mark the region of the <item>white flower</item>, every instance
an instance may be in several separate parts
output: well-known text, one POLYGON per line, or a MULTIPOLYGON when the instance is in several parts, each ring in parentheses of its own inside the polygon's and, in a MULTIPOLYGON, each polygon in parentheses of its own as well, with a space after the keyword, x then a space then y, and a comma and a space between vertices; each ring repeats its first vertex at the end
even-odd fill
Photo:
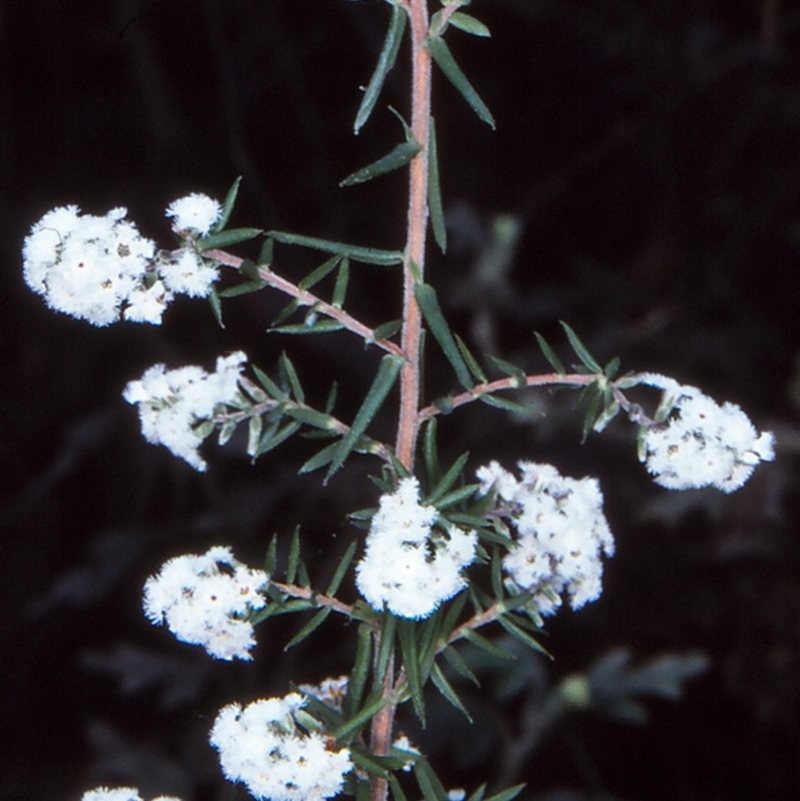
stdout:
POLYGON ((366 552, 356 569, 358 590, 372 607, 381 610, 386 607, 395 615, 408 618, 424 618, 432 614, 440 604, 461 591, 467 585, 460 572, 474 561, 477 539, 475 532, 465 532, 450 525, 446 534, 432 529, 438 514, 435 508, 419 504, 419 484, 415 478, 402 479, 394 493, 382 496, 378 511, 373 518, 366 542, 366 552))
POLYGON ((187 196, 175 200, 167 207, 165 215, 174 219, 174 228, 178 231, 191 231, 202 236, 207 235, 214 224, 219 219, 221 212, 221 206, 218 202, 207 195, 200 193, 192 193, 187 196))
POLYGON ((297 687, 304 695, 313 697, 318 699, 328 706, 335 709, 341 710, 344 698, 347 692, 349 678, 346 674, 335 678, 331 677, 324 679, 319 685, 301 684, 297 687))
POLYGON ((220 710, 210 734, 210 742, 218 751, 223 773, 229 781, 244 783, 255 798, 277 801, 319 801, 337 795, 343 787, 345 774, 353 768, 348 748, 333 750, 332 739, 316 731, 307 732, 300 728, 296 718, 304 703, 304 697, 296 692, 282 698, 260 699, 244 707, 232 703, 220 710))
POLYGON ((165 285, 173 292, 180 294, 185 294, 191 297, 206 297, 210 290, 211 285, 219 279, 219 270, 214 266, 203 260, 198 254, 187 248, 183 248, 175 253, 171 254, 169 259, 160 260, 157 266, 159 274, 165 285))
POLYGON ((247 358, 243 352, 235 352, 229 356, 217 358, 216 372, 209 374, 199 367, 189 366, 167 371, 165 365, 159 364, 148 369, 139 380, 129 382, 123 393, 124 400, 138 406, 143 436, 152 444, 162 444, 200 472, 208 466, 197 450, 203 439, 197 428, 200 424, 211 419, 218 408, 232 403, 238 395, 238 381, 247 358))
POLYGON ((733 492, 745 483, 758 463, 774 459, 774 438, 771 432, 759 433, 739 406, 728 402, 720 406, 696 387, 678 385, 653 383, 664 388, 665 396, 661 406, 667 418, 663 424, 642 428, 640 457, 658 484, 670 489, 681 489, 714 486, 727 493, 733 492))
POLYGON ((517 479, 495 462, 476 471, 484 493, 496 491, 496 506, 499 513, 509 520, 516 532, 515 542, 503 560, 503 567, 508 575, 508 584, 512 590, 530 592, 539 613, 553 614, 562 603, 561 594, 568 592, 572 609, 578 609, 586 603, 597 599, 602 591, 602 554, 613 556, 614 540, 602 510, 602 495, 597 480, 592 478, 578 480, 561 476, 553 465, 520 462, 521 479, 517 479))
MULTIPOLYGON (((43 216, 33 227, 23 246, 23 272, 26 282, 33 291, 43 296, 50 307, 98 326, 104 326, 118 321, 123 310, 130 306, 137 294, 146 291, 155 251, 154 243, 142 237, 134 224, 125 219, 126 208, 114 208, 104 216, 82 215, 77 205, 55 208, 43 216)), ((160 323, 160 317, 151 310, 147 314, 135 311, 128 318, 153 323, 160 323)))
POLYGON ((266 601, 257 591, 269 583, 269 575, 263 571, 248 568, 234 559, 230 548, 217 546, 210 549, 203 555, 185 555, 168 560, 157 575, 151 576, 144 585, 143 604, 146 617, 155 625, 165 624, 178 639, 189 643, 202 645, 213 657, 229 661, 236 658, 248 661, 252 658, 249 651, 255 644, 253 626, 247 619, 250 612, 263 607, 266 601))
MULTIPOLYGON (((81 801, 142 801, 138 788, 126 787, 113 788, 100 787, 83 793, 81 801)), ((182 801, 179 798, 172 796, 158 796, 152 801, 182 801)))

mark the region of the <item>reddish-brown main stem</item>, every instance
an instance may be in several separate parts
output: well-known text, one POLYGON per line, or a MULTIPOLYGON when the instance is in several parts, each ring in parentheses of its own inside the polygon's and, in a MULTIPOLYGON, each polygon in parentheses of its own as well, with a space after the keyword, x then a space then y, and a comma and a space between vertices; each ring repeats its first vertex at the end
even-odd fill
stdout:
POLYGON ((426 235, 428 218, 428 147, 431 105, 431 58, 426 43, 429 24, 427 0, 408 0, 407 7, 410 22, 412 49, 412 86, 411 125, 414 138, 422 149, 410 163, 408 212, 404 272, 403 327, 401 337, 401 346, 407 361, 401 369, 400 409, 396 447, 396 457, 405 467, 411 470, 415 451, 418 428, 417 414, 420 390, 420 363, 421 313, 415 298, 415 269, 420 279, 424 276, 426 235))
MULTIPOLYGON (((410 163, 407 232, 404 267, 403 322, 401 345, 406 361, 401 369, 400 406, 395 454, 400 463, 412 472, 419 424, 421 339, 422 318, 415 296, 415 283, 424 276, 426 239, 428 218, 428 153, 431 100, 431 60, 426 41, 429 25, 427 0, 405 0, 404 5, 409 15, 412 53, 412 80, 411 125, 413 136, 422 149, 410 163)), ((391 750, 395 704, 390 702, 372 719, 370 745, 373 754, 386 755, 391 750)), ((388 781, 372 776, 369 801, 387 801, 388 781)), ((390 659, 383 681, 384 696, 391 694, 394 684, 394 660, 390 659)))

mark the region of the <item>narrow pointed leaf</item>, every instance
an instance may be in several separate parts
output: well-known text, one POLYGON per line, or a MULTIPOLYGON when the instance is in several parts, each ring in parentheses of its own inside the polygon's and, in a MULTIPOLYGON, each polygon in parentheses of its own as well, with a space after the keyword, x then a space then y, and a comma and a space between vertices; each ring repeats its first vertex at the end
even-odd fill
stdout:
POLYGON ((343 307, 349 280, 349 260, 346 256, 341 261, 337 275, 332 298, 331 304, 335 307, 339 309, 343 307))
POLYGON ((327 446, 306 461, 297 472, 300 474, 310 473, 327 465, 333 460, 340 443, 337 441, 327 446))
POLYGON ((222 318, 221 304, 219 295, 215 287, 213 285, 209 288, 208 297, 209 303, 216 321, 221 329, 225 328, 222 318))
POLYGON ((272 323, 269 330, 273 330, 294 314, 300 307, 300 301, 297 299, 293 299, 287 303, 272 323))
POLYGON ((412 620, 400 619, 397 628, 403 664, 405 670, 414 710, 423 727, 425 726, 425 709, 422 688, 422 679, 420 671, 420 656, 417 645, 415 624, 412 620))
POLYGON ((520 783, 489 797, 484 801, 511 801, 526 787, 526 783, 520 783))
POLYGON ((490 356, 491 361, 505 374, 516 379, 516 387, 521 388, 525 386, 525 371, 520 367, 510 362, 495 356, 490 356))
POLYGON ((484 783, 477 788, 467 799, 466 801, 482 801, 485 794, 486 784, 484 783))
POLYGON ((433 59, 448 79, 462 95, 481 120, 485 122, 494 130, 495 122, 491 113, 455 60, 449 48, 442 38, 428 39, 428 48, 433 59))
POLYGON ((471 373, 476 380, 483 383, 487 382, 487 377, 480 365, 461 338, 458 334, 454 334, 460 352, 471 373))
POLYGON ((196 241, 196 245, 197 251, 201 253, 210 249, 228 247, 254 238, 264 233, 263 229, 253 228, 239 228, 237 229, 231 229, 207 236, 196 241))
POLYGON ((393 801, 408 801, 407 797, 404 792, 399 782, 394 774, 390 772, 389 777, 389 782, 393 801))
POLYGON ((385 675, 389 660, 394 648, 396 631, 397 631, 398 618, 388 612, 385 612, 381 632, 380 644, 374 670, 374 675, 379 685, 380 678, 385 675))
POLYGON ((440 471, 438 459, 438 452, 436 440, 437 422, 436 417, 431 417, 427 422, 423 439, 423 453, 429 485, 433 485, 440 480, 440 471))
POLYGON ((379 176, 401 168, 410 162, 421 151, 421 146, 413 141, 405 141, 395 146, 389 153, 366 166, 350 174, 339 183, 340 188, 367 182, 379 176))
POLYGON ((423 795, 424 801, 448 801, 448 795, 446 790, 425 758, 420 758, 415 764, 413 768, 416 780, 423 795))
POLYGON ((263 281, 249 281, 238 285, 224 289, 218 292, 219 298, 232 298, 259 291, 268 286, 267 282, 263 281))
POLYGON ((354 557, 358 543, 354 540, 348 547, 345 553, 342 557, 331 580, 328 585, 325 591, 326 595, 331 596, 335 595, 339 588, 354 557))
POLYGON ((546 656, 550 656, 546 649, 518 625, 511 620, 506 616, 499 616, 497 621, 506 631, 518 640, 536 652, 546 656))
POLYGON ((304 324, 290 324, 273 327, 268 330, 272 333, 277 333, 291 335, 305 335, 327 333, 339 331, 345 328, 343 324, 335 320, 323 320, 315 321, 312 325, 304 324))
POLYGON ((319 429, 327 430, 331 430, 332 419, 329 415, 314 409, 307 407, 296 407, 288 406, 285 410, 286 415, 298 421, 319 429))
POLYGON ((298 288, 305 290, 310 289, 334 270, 335 270, 342 257, 337 255, 332 257, 315 269, 307 276, 298 282, 298 288))
POLYGON ((266 233, 277 241, 286 244, 295 245, 325 252, 348 256, 354 261, 382 266, 387 266, 395 264, 402 264, 404 259, 403 253, 399 251, 393 251, 364 247, 318 238, 278 231, 270 231, 266 233))
POLYGON ((262 385, 273 398, 277 400, 287 400, 287 395, 266 373, 253 364, 253 370, 257 378, 262 385))
POLYGON ((543 355, 558 374, 562 375, 566 374, 566 370, 564 369, 563 365, 542 335, 537 332, 534 332, 536 338, 543 355))
POLYGON ((483 394, 478 397, 479 402, 501 409, 519 414, 525 414, 530 411, 529 407, 506 398, 495 395, 483 394))
POLYGON ((363 624, 359 626, 355 660, 348 682, 343 707, 345 714, 349 717, 361 704, 367 680, 369 675, 372 649, 373 630, 371 626, 363 624))
POLYGON ((237 423, 233 421, 227 421, 221 428, 218 437, 218 444, 220 447, 225 445, 231 438, 237 426, 237 423))
POLYGON ((359 732, 362 728, 368 724, 371 720, 390 700, 389 698, 384 698, 379 695, 375 698, 369 699, 367 704, 353 717, 332 733, 337 741, 345 743, 359 732))
POLYGON ((339 443, 339 447, 326 476, 326 481, 340 468, 355 446, 359 438, 364 432, 382 405, 395 382, 403 363, 401 359, 392 355, 387 355, 382 360, 372 385, 348 432, 339 443))
POLYGON ((303 641, 324 622, 332 611, 331 607, 326 607, 319 610, 295 635, 283 648, 284 652, 303 641))
POLYGON ((609 362, 604 369, 604 373, 609 379, 613 379, 618 372, 621 363, 619 357, 613 357, 609 362))
POLYGON ((256 415, 250 418, 248 429, 247 447, 246 451, 248 455, 252 457, 256 454, 261 437, 263 424, 263 420, 260 415, 256 415))
POLYGON ((471 724, 473 721, 468 711, 461 701, 457 694, 448 681, 438 664, 434 664, 431 676, 432 681, 434 685, 440 693, 451 705, 462 713, 471 724))
POLYGON ((230 218, 238 193, 240 185, 242 180, 242 176, 238 176, 229 190, 223 203, 219 219, 218 219, 210 231, 214 234, 218 233, 224 229, 230 218))
POLYGON ((594 359, 585 347, 579 337, 567 323, 560 321, 561 326, 563 327, 574 351, 583 365, 589 370, 594 373, 602 373, 602 368, 598 362, 594 359))
POLYGON ((274 534, 269 545, 265 556, 264 569, 267 574, 271 576, 274 573, 277 560, 277 534, 274 534))
MULTIPOLYGON (((388 774, 385 768, 377 760, 355 748, 350 748, 350 756, 355 766, 370 774, 379 776, 383 778, 387 778, 388 774)), ((368 801, 368 795, 364 801, 368 801)), ((368 783, 364 783, 369 787, 368 783)))
POLYGON ((464 467, 469 457, 469 452, 465 452, 459 456, 439 482, 428 498, 427 503, 431 505, 436 506, 439 500, 451 489, 462 473, 464 467))
POLYGON ((406 12, 396 5, 392 9, 392 14, 388 30, 378 60, 376 67, 366 89, 356 116, 353 131, 357 134, 369 118, 380 95, 387 74, 394 66, 404 33, 406 22, 406 12))
POLYGON ((445 254, 447 247, 447 234, 443 208, 438 157, 438 150, 434 117, 430 118, 428 157, 428 201, 431 224, 434 238, 441 252, 445 254))
POLYGON ((479 681, 469 666, 456 649, 449 645, 442 653, 444 658, 459 675, 471 682, 476 686, 481 686, 479 681))
POLYGON ((296 576, 300 558, 300 549, 299 526, 294 530, 290 546, 290 550, 287 562, 286 575, 286 583, 290 584, 294 583, 296 576))
POLYGON ((421 311, 427 324, 454 370, 461 385, 467 389, 471 389, 473 385, 469 371, 457 346, 452 333, 442 313, 434 288, 428 284, 418 283, 415 287, 415 295, 421 311))
POLYGON ((472 35, 484 38, 490 38, 491 34, 487 26, 471 15, 463 12, 454 12, 449 19, 449 24, 456 28, 472 35))
POLYGON ((293 397, 300 403, 304 403, 305 399, 304 392, 300 383, 298 375, 294 366, 287 354, 284 351, 281 355, 279 365, 282 376, 288 383, 293 397))
POLYGON ((267 236, 261 248, 259 255, 258 264, 262 266, 268 266, 272 264, 274 247, 274 238, 267 236))
POLYGON ((489 654, 497 658, 504 660, 515 660, 516 656, 508 651, 500 648, 484 637, 476 632, 471 630, 464 631, 464 638, 477 647, 489 654))
POLYGON ((389 338, 398 331, 399 331, 402 326, 402 321, 398 320, 394 320, 380 325, 373 330, 373 338, 375 341, 389 338))
POLYGON ((472 497, 481 485, 477 483, 465 485, 446 494, 437 500, 436 505, 438 509, 443 510, 467 500, 472 497))

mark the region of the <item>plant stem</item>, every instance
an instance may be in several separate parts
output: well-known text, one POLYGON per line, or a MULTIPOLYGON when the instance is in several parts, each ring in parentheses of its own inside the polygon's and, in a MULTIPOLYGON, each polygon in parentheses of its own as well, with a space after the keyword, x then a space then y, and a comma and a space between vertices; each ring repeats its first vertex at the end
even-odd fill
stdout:
POLYGON ((415 283, 424 277, 426 239, 428 216, 428 153, 431 100, 431 58, 426 43, 429 24, 427 0, 407 0, 406 8, 410 18, 412 54, 412 79, 411 124, 413 136, 422 149, 409 164, 409 194, 404 272, 403 323, 401 346, 407 362, 401 370, 400 407, 396 451, 397 458, 407 469, 412 470, 419 424, 417 416, 420 390, 420 352, 422 317, 415 296, 415 283))

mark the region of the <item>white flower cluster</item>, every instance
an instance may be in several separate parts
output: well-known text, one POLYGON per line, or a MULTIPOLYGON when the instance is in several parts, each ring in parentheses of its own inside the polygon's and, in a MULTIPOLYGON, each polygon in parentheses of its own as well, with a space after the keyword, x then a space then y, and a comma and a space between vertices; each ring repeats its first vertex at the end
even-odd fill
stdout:
MULTIPOLYGON (((126 219, 127 208, 114 208, 103 216, 82 214, 77 206, 71 205, 50 210, 33 226, 23 245, 23 272, 26 283, 36 293, 42 295, 51 308, 99 326, 105 326, 123 319, 135 322, 160 324, 163 313, 176 294, 205 297, 219 276, 218 269, 205 261, 189 247, 172 252, 157 251, 154 242, 142 237, 134 223, 126 219)), ((219 215, 219 204, 206 196, 192 195, 174 202, 167 211, 189 229, 192 220, 201 216, 204 229, 209 218, 191 210, 199 197, 205 198, 204 205, 215 204, 219 215)))
POLYGON ((561 476, 553 465, 519 462, 521 476, 519 480, 495 461, 477 471, 483 494, 495 490, 497 511, 511 520, 516 531, 516 541, 502 561, 508 576, 508 583, 512 590, 530 592, 539 612, 544 615, 553 614, 562 603, 561 593, 568 592, 572 609, 578 609, 586 603, 597 599, 602 591, 602 554, 613 556, 614 540, 602 510, 603 500, 598 481, 594 478, 574 479, 561 476))
MULTIPOLYGON (((341 792, 345 775, 352 767, 348 748, 334 750, 332 738, 315 731, 303 731, 297 721, 305 699, 300 693, 292 693, 282 698, 260 699, 244 707, 231 703, 219 712, 210 734, 210 743, 217 749, 224 774, 229 781, 244 783, 253 797, 275 801, 321 801, 341 792)), ((301 713, 303 723, 309 723, 308 713, 301 713)))
MULTIPOLYGON (((103 787, 98 787, 83 794, 81 801, 143 801, 140 795, 138 788, 128 787, 109 788, 103 787)), ((179 798, 172 796, 158 796, 152 801, 182 801, 179 798)))
POLYGON ((314 697, 331 708, 341 711, 344 699, 348 688, 349 678, 346 674, 338 677, 329 677, 325 679, 318 685, 302 684, 298 685, 298 690, 305 695, 314 697))
POLYGON ((381 610, 386 606, 396 616, 418 619, 428 617, 444 602, 467 586, 461 571, 475 560, 477 537, 475 531, 465 532, 453 526, 448 527, 447 534, 433 529, 438 513, 434 507, 419 504, 419 483, 414 477, 401 480, 396 491, 381 497, 378 510, 372 519, 364 556, 357 566, 357 588, 373 608, 381 610))
POLYGON ((143 605, 146 616, 155 625, 165 624, 179 640, 203 646, 212 657, 229 661, 236 658, 248 661, 252 658, 249 651, 255 644, 253 625, 247 620, 251 611, 264 607, 265 599, 257 592, 269 582, 269 576, 265 571, 247 568, 235 559, 230 548, 215 546, 202 555, 185 555, 171 559, 164 563, 159 573, 149 578, 144 586, 143 605))
POLYGON ((247 356, 241 351, 217 359, 215 372, 210 374, 197 366, 188 366, 168 371, 163 363, 152 366, 137 380, 129 382, 122 395, 128 403, 137 404, 143 435, 151 444, 162 444, 199 471, 206 471, 207 465, 198 450, 204 438, 201 425, 210 420, 220 407, 232 404, 239 394, 238 383, 247 356))
POLYGON ((658 484, 669 489, 683 489, 714 486, 726 493, 731 493, 743 485, 760 462, 774 460, 774 435, 770 432, 759 433, 738 405, 726 401, 722 407, 696 387, 679 385, 674 379, 647 373, 643 382, 659 388, 665 392, 660 409, 665 417, 664 423, 643 428, 640 457, 658 484))
POLYGON ((191 193, 191 194, 173 201, 166 210, 166 216, 172 218, 174 227, 179 232, 190 232, 202 236, 207 235, 222 213, 219 202, 202 193, 191 193))

